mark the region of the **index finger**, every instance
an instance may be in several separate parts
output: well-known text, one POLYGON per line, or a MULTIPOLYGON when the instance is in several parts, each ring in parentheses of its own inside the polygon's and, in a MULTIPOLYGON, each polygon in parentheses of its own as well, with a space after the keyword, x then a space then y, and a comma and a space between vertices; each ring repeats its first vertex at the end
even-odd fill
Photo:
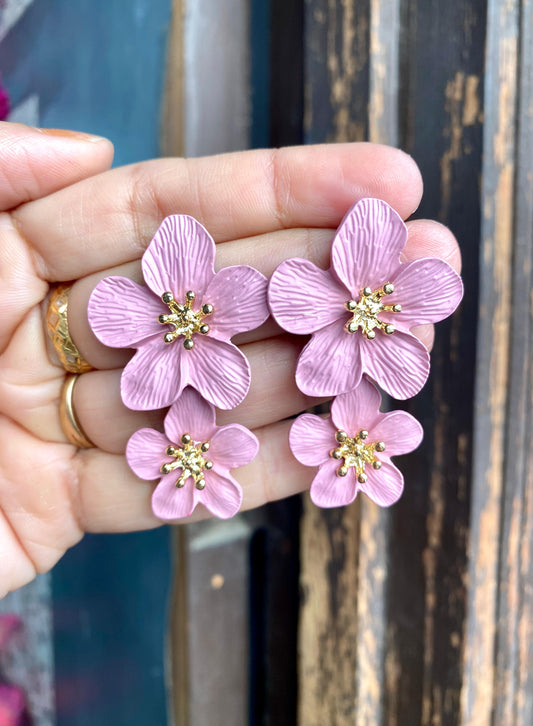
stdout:
POLYGON ((378 197, 392 205, 404 219, 417 208, 422 194, 422 181, 416 163, 405 152, 389 147, 366 143, 352 143, 240 152, 196 159, 161 159, 113 170, 74 185, 47 198, 25 204, 14 212, 17 227, 33 251, 40 276, 50 281, 70 280, 139 258, 164 217, 174 213, 190 214, 204 224, 217 242, 261 234, 285 228, 300 227, 336 227, 349 207, 361 197, 378 197))

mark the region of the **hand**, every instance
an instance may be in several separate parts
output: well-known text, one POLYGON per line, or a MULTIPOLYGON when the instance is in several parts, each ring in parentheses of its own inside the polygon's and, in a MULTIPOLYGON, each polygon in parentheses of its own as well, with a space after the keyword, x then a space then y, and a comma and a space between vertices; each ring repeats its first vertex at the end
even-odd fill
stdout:
MULTIPOLYGON (((406 219, 418 206, 423 189, 419 171, 410 157, 395 149, 367 144, 348 144, 246 152, 201 159, 160 159, 100 173, 73 184, 78 178, 99 172, 110 162, 110 148, 92 144, 92 155, 56 155, 53 176, 48 163, 51 139, 41 135, 22 158, 9 159, 9 149, 20 142, 20 128, 4 125, 0 129, 0 161, 4 172, 0 184, 0 203, 12 212, 3 215, 1 232, 0 346, 0 596, 47 570, 87 532, 120 532, 159 526, 149 506, 153 485, 135 478, 122 456, 129 436, 143 426, 161 427, 161 412, 132 412, 120 400, 119 377, 130 353, 103 347, 89 329, 86 312, 89 295, 98 281, 111 274, 127 275, 141 282, 139 258, 165 215, 185 212, 201 220, 218 244, 217 266, 247 263, 269 275, 284 258, 303 256, 326 268, 332 234, 350 205, 359 197, 374 196, 384 199, 406 219), (98 448, 78 451, 66 441, 59 422, 58 401, 65 374, 48 347, 43 321, 49 283, 76 280, 69 298, 69 330, 83 357, 97 369, 78 378, 73 402, 82 427, 98 448), (66 188, 56 192, 59 177, 66 188), (29 187, 27 168, 33 170, 29 187)), ((245 510, 306 489, 313 473, 292 458, 287 441, 290 417, 317 402, 302 395, 294 385, 294 368, 303 342, 281 333, 271 321, 238 339, 252 367, 252 385, 248 397, 236 410, 218 413, 218 423, 239 422, 254 430, 262 446, 255 462, 232 473, 243 487, 245 510)), ((410 221, 406 260, 431 255, 442 257, 458 270, 461 261, 454 235, 436 222, 410 221)), ((432 329, 417 331, 429 347, 432 340, 432 329)), ((198 510, 192 518, 206 516, 198 510)))

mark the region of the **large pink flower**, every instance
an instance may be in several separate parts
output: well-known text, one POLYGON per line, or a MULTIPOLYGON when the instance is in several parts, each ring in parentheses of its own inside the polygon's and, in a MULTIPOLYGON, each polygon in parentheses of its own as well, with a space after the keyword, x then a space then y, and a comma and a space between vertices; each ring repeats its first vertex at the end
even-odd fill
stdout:
POLYGON ((165 407, 176 401, 187 384, 193 387, 207 400, 222 409, 234 409, 244 398, 250 386, 250 369, 247 359, 229 339, 238 333, 251 330, 262 324, 268 316, 266 297, 267 280, 260 272, 248 266, 232 266, 214 273, 215 243, 200 223, 187 215, 173 215, 164 220, 142 258, 142 269, 147 288, 123 277, 108 277, 97 285, 89 301, 88 316, 92 329, 101 342, 112 347, 137 348, 137 352, 125 368, 121 380, 121 393, 125 405, 134 410, 151 410, 165 407))
POLYGON ((404 411, 380 412, 381 397, 377 388, 364 376, 358 387, 349 393, 340 395, 332 402, 330 418, 325 419, 312 414, 303 414, 296 419, 290 430, 290 447, 295 457, 305 466, 320 467, 311 485, 310 495, 313 502, 320 507, 334 507, 352 503, 360 490, 378 505, 389 506, 398 500, 403 490, 404 481, 401 473, 392 463, 389 457, 410 452, 419 446, 423 437, 423 431, 419 421, 404 411))
POLYGON ((427 349, 409 330, 415 326, 442 320, 453 312, 462 298, 463 290, 461 278, 446 262, 435 258, 425 258, 402 264, 400 254, 407 240, 407 229, 398 214, 382 200, 364 198, 351 208, 340 225, 332 244, 331 267, 326 272, 307 260, 295 258, 284 262, 274 271, 269 288, 270 310, 280 326, 291 333, 313 334, 298 360, 296 382, 301 391, 310 396, 334 396, 354 389, 367 372, 386 392, 399 399, 412 398, 423 386, 429 373, 429 355, 427 349))
POLYGON ((256 455, 259 447, 257 438, 246 428, 236 423, 220 427, 215 425, 215 409, 191 388, 186 388, 176 403, 169 409, 164 422, 164 434, 155 430, 146 428, 135 432, 128 441, 126 452, 127 461, 136 475, 143 479, 150 480, 161 479, 152 496, 152 506, 155 516, 165 520, 172 520, 189 516, 200 501, 213 515, 224 519, 231 517, 239 510, 242 500, 242 489, 228 471, 250 463, 256 455))

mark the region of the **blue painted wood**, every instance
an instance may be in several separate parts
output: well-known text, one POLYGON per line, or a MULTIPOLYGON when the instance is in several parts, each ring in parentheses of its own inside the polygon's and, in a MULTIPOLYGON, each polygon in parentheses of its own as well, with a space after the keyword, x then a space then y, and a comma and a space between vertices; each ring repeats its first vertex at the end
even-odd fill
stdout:
MULTIPOLYGON (((167 529, 120 536, 88 536, 59 563, 52 576, 54 612, 57 726, 113 726, 124 723, 131 725, 166 724, 166 699, 163 668, 169 571, 170 567, 167 529)), ((115 144, 117 165, 157 156, 159 147, 159 113, 164 80, 166 35, 170 13, 170 0, 75 0, 36 0, 0 43, 0 71, 15 106, 33 96, 39 99, 40 126, 73 128, 108 136, 115 144)))
POLYGON ((159 113, 164 80, 166 41, 170 11, 170 0, 77 0, 71 3, 60 0, 37 0, 8 34, 0 46, 0 68, 5 83, 11 93, 14 105, 33 93, 39 93, 41 108, 41 125, 51 127, 76 128, 109 137, 116 145, 115 165, 157 156, 159 145, 159 113))
POLYGON ((57 726, 115 726, 122 724, 140 726, 166 724, 166 701, 164 685, 164 645, 167 627, 167 589, 170 569, 167 529, 124 535, 89 535, 58 564, 53 575, 54 629, 55 637, 57 726))

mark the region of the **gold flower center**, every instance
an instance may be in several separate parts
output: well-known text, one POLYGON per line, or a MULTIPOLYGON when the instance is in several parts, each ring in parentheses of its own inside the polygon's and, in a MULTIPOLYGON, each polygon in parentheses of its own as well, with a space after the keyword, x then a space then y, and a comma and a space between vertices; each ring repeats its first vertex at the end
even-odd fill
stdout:
POLYGON ((394 325, 380 320, 377 316, 383 311, 396 313, 401 311, 401 305, 397 304, 391 305, 387 305, 382 302, 382 298, 394 292, 394 286, 390 283, 385 283, 382 287, 373 291, 370 287, 364 287, 361 292, 361 296, 358 301, 350 300, 345 303, 345 307, 352 315, 345 325, 346 332, 351 333, 355 333, 360 327, 362 334, 370 340, 374 339, 376 335, 376 328, 390 335, 395 331, 394 325))
POLYGON ((206 484, 203 471, 213 469, 213 463, 204 458, 204 454, 209 450, 210 446, 209 441, 201 442, 195 442, 190 435, 186 433, 181 436, 181 442, 182 446, 169 445, 166 450, 166 455, 172 457, 173 461, 162 465, 160 469, 161 473, 166 475, 179 468, 183 471, 176 482, 176 487, 180 488, 184 487, 186 480, 191 477, 193 477, 196 488, 200 490, 204 489, 206 484))
POLYGON ((375 452, 384 452, 386 447, 384 442, 380 441, 372 443, 366 443, 369 433, 363 429, 353 438, 349 437, 347 433, 341 430, 338 430, 335 437, 340 446, 334 449, 330 452, 330 456, 334 459, 339 460, 343 459, 344 463, 337 469, 337 476, 344 477, 347 475, 350 468, 354 468, 359 483, 364 483, 368 480, 365 471, 366 464, 370 464, 376 470, 380 469, 382 465, 381 461, 376 457, 375 452))
POLYGON ((160 299, 169 307, 170 314, 163 314, 158 316, 158 323, 173 326, 163 337, 164 342, 169 344, 175 341, 179 337, 183 335, 185 339, 183 343, 186 350, 190 350, 194 347, 193 334, 198 333, 205 335, 209 332, 209 326, 203 322, 203 318, 209 315, 213 312, 213 306, 209 304, 205 304, 197 311, 193 310, 192 306, 196 296, 193 291, 188 291, 185 296, 185 303, 178 303, 171 292, 165 292, 160 299))

